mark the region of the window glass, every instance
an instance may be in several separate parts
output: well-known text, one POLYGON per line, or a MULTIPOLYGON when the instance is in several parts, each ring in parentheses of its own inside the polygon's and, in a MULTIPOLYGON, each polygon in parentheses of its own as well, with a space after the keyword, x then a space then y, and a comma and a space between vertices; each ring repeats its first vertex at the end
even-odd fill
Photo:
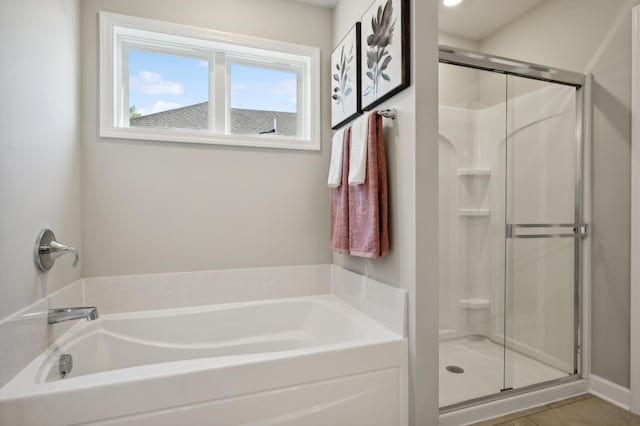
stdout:
POLYGON ((221 32, 165 22, 100 12, 100 137, 160 141, 319 150, 321 138, 320 101, 320 48, 221 32))
POLYGON ((157 53, 131 49, 128 53, 128 98, 130 127, 193 129, 207 129, 209 125, 209 62, 205 59, 157 53))
POLYGON ((296 136, 298 132, 298 73, 291 71, 245 64, 231 63, 230 68, 230 133, 235 134, 272 134, 284 136, 296 136))

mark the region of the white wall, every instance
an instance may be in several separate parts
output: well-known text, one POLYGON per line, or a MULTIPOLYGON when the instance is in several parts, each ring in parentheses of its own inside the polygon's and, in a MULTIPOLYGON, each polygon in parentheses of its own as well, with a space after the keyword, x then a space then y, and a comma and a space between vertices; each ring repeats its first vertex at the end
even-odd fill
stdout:
MULTIPOLYGON (((412 401, 410 408, 412 425, 428 425, 437 424, 437 267, 438 174, 437 109, 437 1, 410 1, 412 34, 411 43, 412 78, 410 87, 382 104, 377 108, 396 108, 399 114, 393 123, 386 119, 384 135, 387 152, 390 216, 390 254, 385 258, 369 260, 334 253, 334 263, 392 285, 409 290, 410 303, 410 356, 411 374, 410 393, 412 401)), ((340 40, 371 4, 371 0, 340 0, 334 10, 334 44, 340 40)))
POLYGON ((594 73, 593 102, 592 245, 592 373, 625 387, 629 387, 629 366, 630 222, 630 166, 631 120, 630 104, 631 90, 631 8, 640 2, 636 0, 603 1, 599 0, 556 0, 545 2, 481 42, 482 51, 532 62, 583 72, 594 73))
MULTIPOLYGON (((83 141, 84 145, 83 244, 86 259, 84 275, 89 276, 322 263, 330 263, 331 257, 328 247, 329 220, 326 184, 329 130, 323 132, 322 151, 316 152, 102 139, 97 137, 97 13, 101 10, 315 46, 322 49, 322 85, 328 87, 328 63, 332 39, 332 16, 329 10, 287 0, 189 0, 178 2, 170 0, 85 0, 83 4, 83 141)), ((328 96, 322 100, 323 129, 329 129, 328 96)))
POLYGON ((33 248, 38 233, 45 227, 50 227, 61 241, 81 246, 81 151, 78 137, 79 109, 79 51, 80 45, 79 0, 10 0, 0 2, 0 55, 2 62, 0 77, 3 105, 0 114, 0 257, 0 319, 24 307, 80 277, 80 267, 73 269, 71 255, 58 260, 52 270, 45 274, 39 273, 34 265, 33 248))

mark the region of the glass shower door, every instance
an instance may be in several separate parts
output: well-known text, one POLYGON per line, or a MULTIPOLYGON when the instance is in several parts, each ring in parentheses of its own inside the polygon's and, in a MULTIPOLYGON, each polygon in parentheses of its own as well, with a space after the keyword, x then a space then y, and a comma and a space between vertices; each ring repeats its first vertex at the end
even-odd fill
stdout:
POLYGON ((439 122, 439 244, 440 396, 440 407, 446 407, 497 394, 504 386, 504 338, 495 331, 503 329, 504 317, 502 304, 504 263, 504 142, 506 135, 506 75, 494 72, 440 63, 439 122))
POLYGON ((577 280, 579 253, 579 236, 587 230, 581 226, 581 200, 575 198, 580 192, 579 147, 576 130, 579 118, 577 114, 577 89, 571 86, 528 79, 509 75, 507 79, 507 136, 505 150, 505 223, 506 227, 504 281, 504 390, 521 388, 568 376, 577 372, 577 329, 578 307, 577 280))

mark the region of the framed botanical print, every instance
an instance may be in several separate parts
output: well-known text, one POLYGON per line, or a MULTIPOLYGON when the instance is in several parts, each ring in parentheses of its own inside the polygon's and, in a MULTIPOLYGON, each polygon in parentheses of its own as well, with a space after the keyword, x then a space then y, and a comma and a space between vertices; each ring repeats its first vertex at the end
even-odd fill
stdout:
POLYGON ((336 129, 342 126, 354 118, 361 113, 361 98, 360 94, 361 82, 361 77, 360 66, 361 62, 360 53, 360 23, 356 23, 336 47, 331 55, 331 119, 332 129, 336 129))
POLYGON ((369 110, 408 87, 410 83, 410 57, 409 43, 410 37, 408 0, 375 0, 362 17, 361 57, 362 89, 362 110, 369 110))

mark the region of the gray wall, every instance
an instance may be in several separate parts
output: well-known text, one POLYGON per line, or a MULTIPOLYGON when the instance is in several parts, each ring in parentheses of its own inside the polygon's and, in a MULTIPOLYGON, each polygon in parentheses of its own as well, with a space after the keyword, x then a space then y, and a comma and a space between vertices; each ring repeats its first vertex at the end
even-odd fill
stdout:
POLYGON ((328 164, 329 112, 328 96, 322 100, 323 138, 322 150, 317 152, 103 139, 97 137, 97 14, 100 10, 297 43, 322 48, 322 87, 328 86, 328 61, 332 40, 332 16, 330 10, 286 0, 187 0, 179 2, 171 0, 85 0, 83 4, 83 145, 83 243, 86 261, 83 275, 90 276, 305 264, 328 263, 332 260, 328 247, 328 194, 326 180, 328 164))
MULTIPOLYGON (((415 249, 411 243, 415 225, 407 220, 415 207, 413 189, 415 185, 413 166, 409 167, 413 157, 415 146, 415 89, 413 85, 376 108, 396 108, 400 116, 393 123, 385 119, 384 134, 388 160, 388 172, 390 215, 390 242, 391 250, 388 256, 380 259, 372 260, 334 253, 334 263, 360 273, 365 273, 373 278, 407 290, 413 284, 412 269, 409 265, 415 249)), ((334 40, 337 44, 371 4, 369 0, 341 0, 334 10, 334 40)))
MULTIPOLYGON (((436 425, 438 412, 437 365, 437 267, 438 182, 437 101, 437 1, 412 0, 411 5, 412 46, 411 61, 412 65, 411 86, 376 108, 397 108, 398 114, 396 121, 385 120, 384 138, 387 152, 390 216, 390 254, 384 258, 371 260, 333 253, 334 263, 346 268, 408 291, 409 295, 410 377, 410 415, 412 425, 436 425)), ((340 40, 371 4, 371 0, 340 0, 334 10, 334 44, 340 40)))
POLYGON ((79 63, 80 39, 80 6, 78 0, 8 0, 0 2, 0 54, 2 62, 0 77, 3 107, 0 116, 0 251, 0 319, 10 314, 80 277, 80 268, 72 268, 70 255, 60 259, 49 273, 43 274, 36 271, 33 259, 33 245, 40 229, 50 227, 61 241, 80 245, 81 239, 81 151, 78 137, 80 68, 79 63))
POLYGON ((481 50, 499 55, 594 74, 593 96, 592 251, 592 373, 625 387, 629 387, 629 364, 630 216, 631 77, 631 20, 630 9, 640 1, 563 0, 545 2, 480 43, 481 50))

